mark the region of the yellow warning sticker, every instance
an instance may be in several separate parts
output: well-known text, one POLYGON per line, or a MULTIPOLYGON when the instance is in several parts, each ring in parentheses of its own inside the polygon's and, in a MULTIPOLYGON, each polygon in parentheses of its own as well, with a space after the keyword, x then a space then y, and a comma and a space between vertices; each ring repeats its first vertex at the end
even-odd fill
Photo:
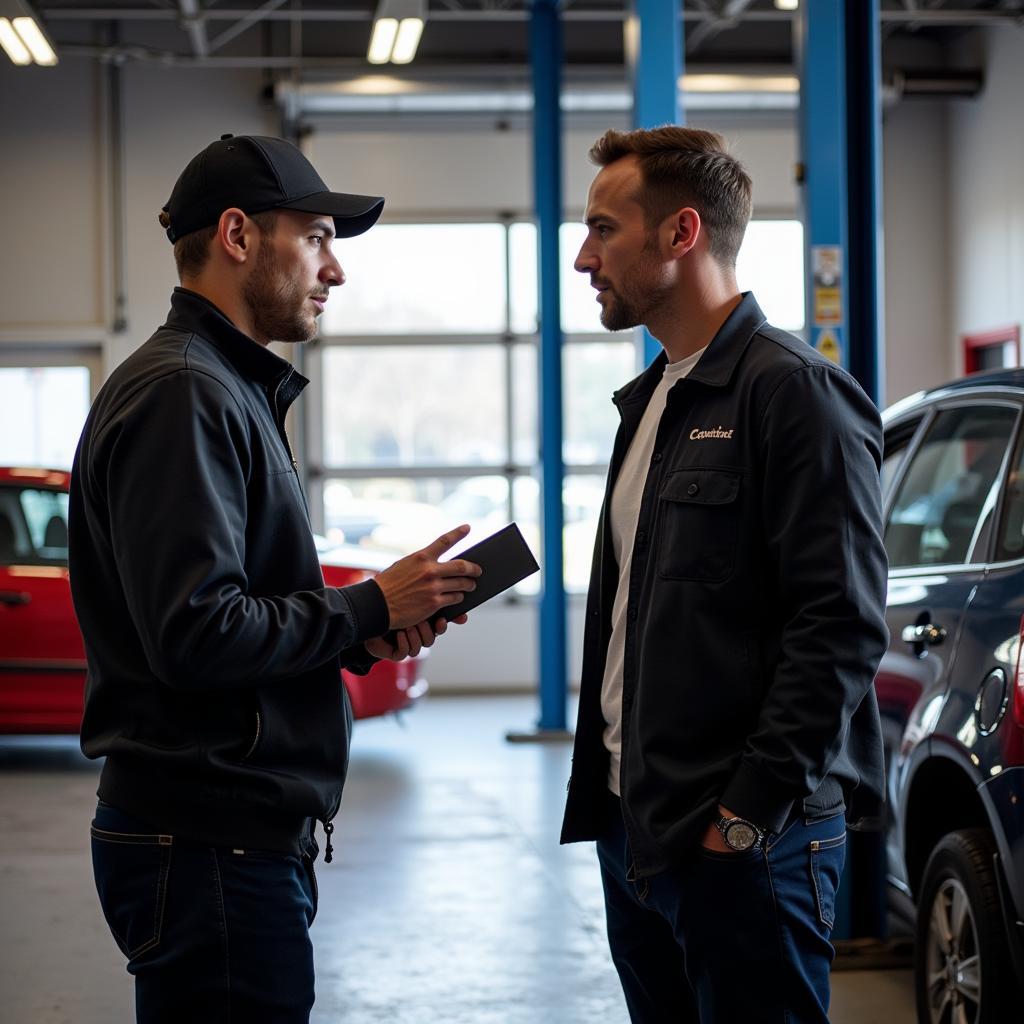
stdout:
POLYGON ((832 330, 826 329, 819 333, 814 345, 821 354, 836 364, 841 364, 841 347, 836 332, 832 330))

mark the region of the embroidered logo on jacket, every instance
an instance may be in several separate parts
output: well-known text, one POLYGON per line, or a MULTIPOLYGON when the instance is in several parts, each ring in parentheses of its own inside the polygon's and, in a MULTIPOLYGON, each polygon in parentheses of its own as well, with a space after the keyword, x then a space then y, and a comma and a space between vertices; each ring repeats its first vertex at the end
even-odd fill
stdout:
POLYGON ((711 429, 705 429, 695 428, 690 432, 689 437, 690 441, 712 439, 733 439, 734 428, 724 429, 720 424, 718 427, 711 429))

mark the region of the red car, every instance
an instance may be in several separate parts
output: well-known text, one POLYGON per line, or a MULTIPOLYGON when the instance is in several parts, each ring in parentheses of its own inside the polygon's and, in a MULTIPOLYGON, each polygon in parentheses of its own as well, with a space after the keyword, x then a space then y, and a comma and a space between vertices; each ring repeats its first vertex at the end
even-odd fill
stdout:
MULTIPOLYGON (((86 665, 83 642, 73 610, 67 566, 67 520, 69 473, 33 468, 0 468, 0 733, 78 733, 81 723, 86 665)), ((364 677, 341 671, 357 720, 407 708, 426 692, 427 684, 422 674, 425 653, 401 663, 380 662, 364 677)), ((341 587, 364 580, 386 566, 375 562, 371 553, 348 547, 320 550, 325 583, 341 587)))

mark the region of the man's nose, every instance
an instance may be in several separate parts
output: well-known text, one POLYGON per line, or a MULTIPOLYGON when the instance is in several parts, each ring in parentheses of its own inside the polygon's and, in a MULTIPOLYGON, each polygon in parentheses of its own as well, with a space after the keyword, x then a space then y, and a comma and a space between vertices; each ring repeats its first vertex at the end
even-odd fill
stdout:
POLYGON ((573 264, 575 271, 582 273, 590 273, 596 270, 596 260, 593 254, 588 251, 585 243, 581 248, 573 264))
POLYGON ((346 277, 342 267, 336 257, 332 255, 328 263, 322 268, 320 276, 321 280, 331 285, 341 285, 345 283, 346 277))

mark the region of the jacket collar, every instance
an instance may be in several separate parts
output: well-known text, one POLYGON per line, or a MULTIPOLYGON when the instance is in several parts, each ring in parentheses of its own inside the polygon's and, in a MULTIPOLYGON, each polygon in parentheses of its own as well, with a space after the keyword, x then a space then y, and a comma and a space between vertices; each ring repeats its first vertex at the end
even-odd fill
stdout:
MULTIPOLYGON (((697 363, 686 379, 714 387, 722 387, 728 384, 739 361, 754 335, 767 321, 752 293, 745 292, 739 303, 722 325, 697 363)), ((643 400, 646 404, 662 376, 668 358, 664 349, 645 371, 614 394, 613 399, 617 405, 643 400)))
POLYGON ((288 361, 280 357, 242 332, 211 302, 196 292, 177 286, 172 293, 170 312, 167 317, 166 326, 195 333, 209 341, 226 357, 241 375, 267 387, 276 385, 288 378, 289 388, 296 396, 309 382, 288 361))

